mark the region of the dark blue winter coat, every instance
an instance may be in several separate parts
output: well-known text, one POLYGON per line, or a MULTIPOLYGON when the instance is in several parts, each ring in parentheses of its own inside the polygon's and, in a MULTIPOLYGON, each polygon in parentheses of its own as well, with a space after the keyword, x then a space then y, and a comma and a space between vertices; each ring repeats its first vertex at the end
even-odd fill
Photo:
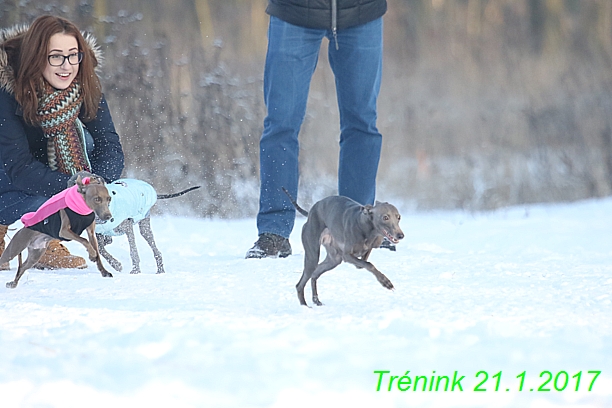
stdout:
MULTIPOLYGON (((46 146, 48 141, 44 136, 41 128, 27 125, 24 120, 19 106, 13 95, 0 88, 0 156, 4 167, 0 169, 0 209, 2 205, 2 193, 15 190, 23 191, 31 195, 38 195, 49 197, 59 192, 67 187, 67 182, 70 176, 60 172, 51 170, 48 166, 46 146)), ((120 177, 124 166, 124 157, 119 138, 115 129, 105 98, 100 101, 100 107, 94 120, 83 123, 93 138, 94 148, 89 157, 93 173, 102 176, 109 182, 116 180, 120 177)))

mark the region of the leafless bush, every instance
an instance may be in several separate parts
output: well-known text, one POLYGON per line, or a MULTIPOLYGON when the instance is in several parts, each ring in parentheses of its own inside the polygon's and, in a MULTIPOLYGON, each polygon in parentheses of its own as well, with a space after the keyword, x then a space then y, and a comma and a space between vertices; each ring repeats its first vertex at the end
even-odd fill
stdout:
MULTIPOLYGON (((421 1, 389 0, 389 11, 385 17, 385 61, 378 122, 384 141, 379 176, 379 198, 412 202, 416 208, 458 208, 478 210, 523 203, 570 200, 610 195, 612 186, 612 2, 573 2, 534 0, 511 0, 421 1)), ((204 188, 180 199, 182 204, 160 203, 158 211, 171 211, 179 206, 183 214, 225 217, 253 216, 258 206, 258 143, 265 111, 262 100, 262 76, 266 31, 265 0, 195 0, 190 2, 87 0, 28 1, 0 0, 0 19, 4 25, 31 21, 37 14, 50 13, 66 16, 97 36, 106 55, 102 81, 126 152, 126 175, 149 181, 162 193, 201 183, 204 188)), ((311 88, 307 114, 300 137, 300 200, 307 206, 314 200, 336 192, 339 129, 333 76, 327 65, 325 46, 311 88)))

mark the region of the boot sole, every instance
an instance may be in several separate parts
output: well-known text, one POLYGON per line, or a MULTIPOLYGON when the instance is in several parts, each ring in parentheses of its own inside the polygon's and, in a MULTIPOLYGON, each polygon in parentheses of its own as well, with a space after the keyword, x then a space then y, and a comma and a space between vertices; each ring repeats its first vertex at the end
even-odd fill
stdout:
POLYGON ((84 265, 72 267, 58 267, 54 266, 52 267, 48 265, 40 264, 36 263, 33 267, 34 269, 43 270, 49 270, 68 269, 86 269, 88 265, 84 265))

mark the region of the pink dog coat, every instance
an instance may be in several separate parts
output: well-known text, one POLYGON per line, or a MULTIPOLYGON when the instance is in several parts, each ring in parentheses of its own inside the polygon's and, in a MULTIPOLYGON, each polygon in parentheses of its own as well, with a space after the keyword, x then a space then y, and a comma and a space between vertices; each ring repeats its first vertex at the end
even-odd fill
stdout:
MULTIPOLYGON (((36 212, 30 212, 25 214, 20 218, 25 227, 29 227, 42 221, 63 209, 68 208, 80 215, 89 215, 94 211, 88 207, 83 197, 78 191, 78 185, 75 185, 53 196, 43 204, 41 206, 36 212)), ((87 177, 83 179, 83 184, 89 184, 90 179, 87 177)))

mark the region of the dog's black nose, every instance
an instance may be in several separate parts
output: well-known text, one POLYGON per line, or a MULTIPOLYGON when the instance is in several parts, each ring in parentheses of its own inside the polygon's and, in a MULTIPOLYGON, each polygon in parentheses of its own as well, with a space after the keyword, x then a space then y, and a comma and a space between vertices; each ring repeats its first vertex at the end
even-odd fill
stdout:
POLYGON ((398 233, 400 234, 396 234, 398 235, 396 236, 398 240, 400 240, 404 238, 404 234, 402 233, 398 233))

